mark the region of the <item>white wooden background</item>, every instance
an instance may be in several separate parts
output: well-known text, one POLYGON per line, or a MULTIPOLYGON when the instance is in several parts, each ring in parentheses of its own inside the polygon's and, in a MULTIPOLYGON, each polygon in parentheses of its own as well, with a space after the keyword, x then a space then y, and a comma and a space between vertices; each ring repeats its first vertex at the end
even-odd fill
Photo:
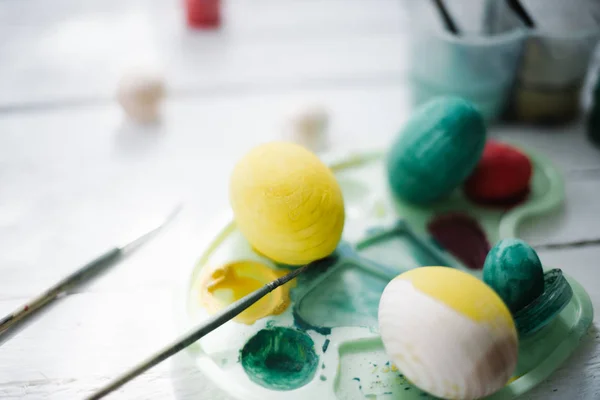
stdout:
MULTIPOLYGON (((301 104, 323 103, 330 111, 332 147, 337 150, 386 145, 410 112, 406 82, 406 16, 399 0, 225 0, 223 29, 216 32, 190 32, 185 26, 179 0, 0 0, 0 314, 7 313, 131 231, 165 214, 176 201, 186 201, 185 221, 167 231, 92 284, 65 297, 0 346, 0 399, 79 399, 174 338, 172 294, 184 251, 181 237, 196 238, 227 205, 227 178, 234 161, 254 144, 279 137, 286 112, 301 104), (157 63, 165 71, 169 92, 160 126, 140 130, 125 123, 114 97, 116 82, 125 67, 133 63, 157 63)), ((522 235, 536 245, 555 244, 560 247, 539 251, 544 263, 562 268, 582 283, 590 293, 596 310, 600 309, 600 245, 574 246, 575 241, 600 239, 600 152, 587 144, 581 122, 564 127, 543 130, 530 127, 494 127, 490 134, 532 146, 552 157, 567 177, 568 202, 559 214, 523 227, 522 235)), ((111 397, 117 399, 230 399, 193 368, 186 356, 178 355, 133 381, 111 397)), ((546 382, 524 398, 539 399, 600 399, 600 334, 597 321, 574 356, 546 382)))

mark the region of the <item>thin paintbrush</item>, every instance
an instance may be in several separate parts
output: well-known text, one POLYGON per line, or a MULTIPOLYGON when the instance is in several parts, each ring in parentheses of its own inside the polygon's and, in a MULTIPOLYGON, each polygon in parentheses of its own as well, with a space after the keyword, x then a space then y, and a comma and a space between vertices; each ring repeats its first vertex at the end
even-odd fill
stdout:
POLYGON ((211 317, 200 325, 167 346, 116 379, 94 394, 87 398, 87 400, 94 400, 102 398, 157 364, 187 347, 233 318, 255 303, 275 289, 291 280, 309 268, 315 267, 316 262, 301 267, 269 283, 228 306, 220 312, 211 317))
POLYGON ((441 16, 445 26, 447 30, 455 35, 459 35, 460 33, 455 23, 450 14, 442 0, 433 0, 441 16))
POLYGON ((528 28, 534 28, 535 24, 533 20, 529 14, 525 9, 519 0, 508 0, 508 5, 519 17, 528 28))
POLYGON ((127 244, 112 249, 106 252, 66 277, 51 287, 35 298, 0 320, 0 335, 5 332, 19 322, 24 320, 56 299, 62 294, 73 287, 88 281, 93 277, 104 271, 123 255, 144 242, 161 229, 179 210, 181 206, 177 206, 166 219, 159 224, 127 244))

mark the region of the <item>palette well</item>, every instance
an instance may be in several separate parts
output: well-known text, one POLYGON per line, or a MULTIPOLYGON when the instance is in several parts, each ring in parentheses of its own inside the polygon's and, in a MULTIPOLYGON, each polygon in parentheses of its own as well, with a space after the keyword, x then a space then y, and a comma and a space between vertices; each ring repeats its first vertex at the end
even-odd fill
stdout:
MULTIPOLYGON (((288 399, 426 399, 431 397, 410 383, 386 355, 378 333, 377 312, 380 296, 388 282, 402 272, 425 265, 442 265, 463 270, 481 279, 484 249, 502 238, 517 237, 519 224, 526 218, 551 211, 564 200, 564 186, 560 175, 546 157, 525 149, 533 164, 533 176, 528 195, 522 202, 509 208, 475 205, 458 189, 448 199, 423 207, 399 201, 391 196, 385 180, 383 156, 380 152, 354 154, 333 159, 329 164, 341 185, 347 212, 342 241, 331 256, 318 262, 293 281, 277 289, 261 302, 191 346, 187 350, 203 373, 234 397, 242 399, 275 399, 284 396, 288 399), (453 236, 468 238, 467 246, 456 241, 453 236)), ((184 297, 177 305, 178 322, 183 329, 191 328, 225 305, 274 277, 280 276, 293 268, 273 262, 254 250, 228 217, 199 255, 199 260, 185 277, 180 293, 184 297)), ((509 399, 527 392, 549 376, 573 352, 592 321, 593 313, 589 297, 579 283, 567 276, 572 292, 571 300, 551 322, 538 331, 520 339, 519 360, 515 374, 507 386, 488 398, 509 399)))

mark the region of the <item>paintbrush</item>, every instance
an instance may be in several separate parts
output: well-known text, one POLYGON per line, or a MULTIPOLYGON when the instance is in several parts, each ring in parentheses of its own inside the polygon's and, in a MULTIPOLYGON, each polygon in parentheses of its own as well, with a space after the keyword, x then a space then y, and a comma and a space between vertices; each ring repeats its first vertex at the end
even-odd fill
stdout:
POLYGON ((459 30, 450 14, 442 0, 433 0, 433 1, 439 12, 442 19, 447 30, 455 35, 460 35, 459 30))
POLYGON ((535 28, 535 24, 528 12, 525 9, 519 0, 507 0, 508 5, 517 15, 528 28, 535 28))
POLYGON ((0 336, 10 328, 32 316, 35 312, 40 310, 47 306, 61 295, 76 286, 83 284, 107 269, 123 256, 147 241, 171 220, 181 208, 179 204, 169 215, 166 219, 131 241, 123 245, 115 247, 92 260, 51 287, 10 314, 0 320, 0 336))
POLYGON ((104 397, 147 370, 187 347, 233 318, 254 304, 275 289, 293 279, 311 267, 315 268, 317 264, 327 259, 325 258, 298 268, 240 299, 209 318, 201 324, 151 356, 114 380, 92 395, 86 398, 88 400, 96 400, 104 397))

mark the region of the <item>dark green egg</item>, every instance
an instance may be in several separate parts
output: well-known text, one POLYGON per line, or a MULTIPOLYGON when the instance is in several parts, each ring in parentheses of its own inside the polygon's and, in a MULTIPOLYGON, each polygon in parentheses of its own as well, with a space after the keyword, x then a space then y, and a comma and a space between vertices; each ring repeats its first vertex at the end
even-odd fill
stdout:
POLYGON ((501 240, 491 249, 486 258, 483 270, 483 281, 494 289, 514 314, 529 304, 544 292, 544 274, 542 265, 534 249, 522 240, 510 238, 501 240))
POLYGON ((461 98, 444 96, 435 99, 419 107, 400 131, 398 137, 389 150, 387 157, 387 172, 390 188, 396 196, 406 201, 419 204, 427 204, 446 197, 465 181, 475 168, 482 154, 486 139, 486 126, 480 111, 471 103, 461 98))

